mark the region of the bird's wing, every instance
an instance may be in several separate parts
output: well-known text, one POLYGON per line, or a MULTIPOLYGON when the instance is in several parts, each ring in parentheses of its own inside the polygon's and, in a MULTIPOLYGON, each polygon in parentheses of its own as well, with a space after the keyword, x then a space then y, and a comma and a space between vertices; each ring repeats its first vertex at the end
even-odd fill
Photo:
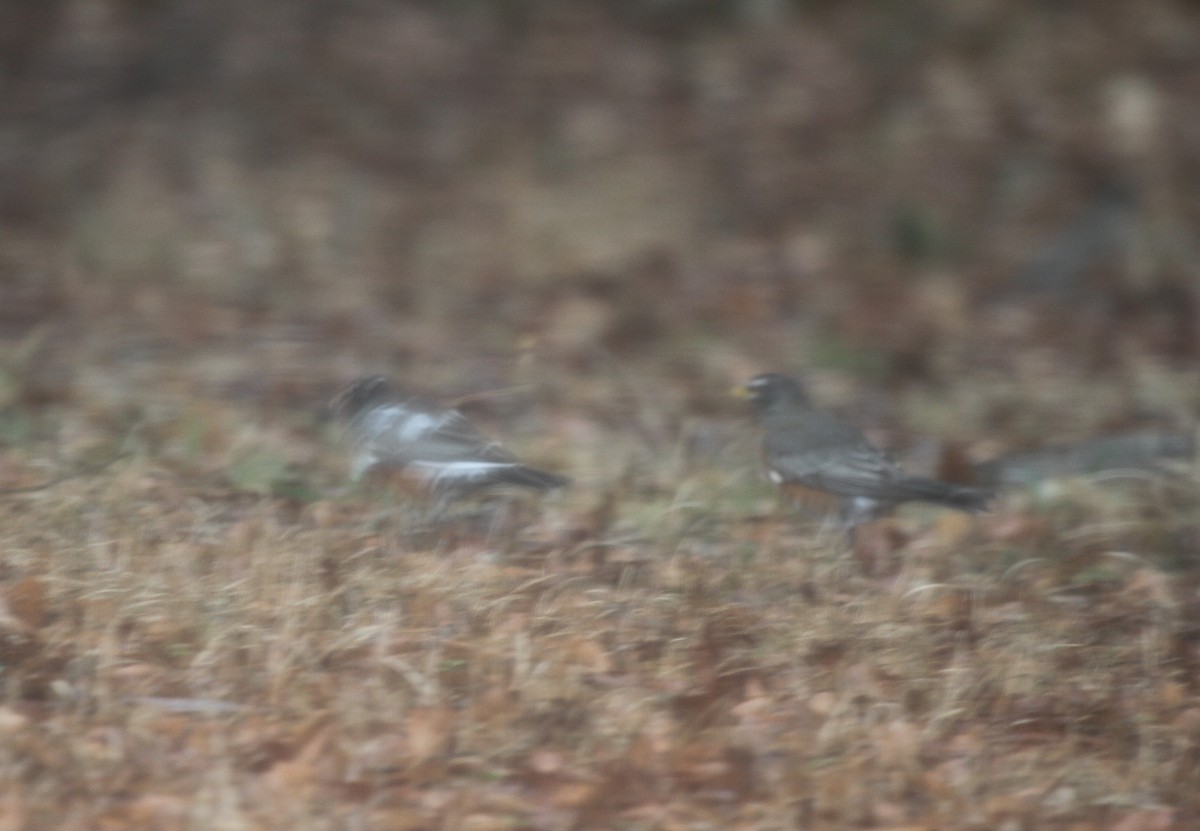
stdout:
POLYGON ((772 453, 768 447, 768 467, 784 482, 796 483, 844 497, 864 497, 885 500, 891 497, 896 481, 904 476, 901 470, 886 454, 866 443, 859 444, 807 449, 802 451, 772 453))
POLYGON ((392 402, 368 410, 357 419, 352 428, 360 451, 369 453, 381 464, 405 464, 417 462, 478 461, 511 463, 516 459, 477 430, 464 415, 455 410, 418 405, 411 402, 392 402))
POLYGON ((456 410, 442 410, 438 421, 422 441, 423 459, 438 460, 472 460, 482 462, 505 464, 517 463, 517 458, 498 443, 482 434, 466 417, 456 410))

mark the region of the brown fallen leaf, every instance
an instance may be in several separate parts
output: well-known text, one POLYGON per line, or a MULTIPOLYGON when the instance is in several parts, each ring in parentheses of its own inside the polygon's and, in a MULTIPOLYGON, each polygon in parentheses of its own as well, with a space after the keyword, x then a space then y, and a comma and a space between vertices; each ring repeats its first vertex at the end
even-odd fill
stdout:
POLYGON ((22 831, 30 826, 24 785, 18 782, 13 782, 0 796, 0 831, 22 831))
POLYGON ((1127 813, 1111 826, 1112 831, 1167 831, 1177 827, 1175 821, 1175 811, 1169 808, 1138 809, 1127 813))
POLYGON ((302 800, 308 798, 316 788, 321 774, 320 763, 326 756, 330 743, 330 734, 328 726, 322 726, 315 730, 295 754, 272 765, 263 775, 262 780, 264 784, 282 798, 293 800, 302 800))
POLYGON ((511 818, 503 815, 480 813, 473 813, 462 818, 456 826, 464 831, 509 831, 513 826, 511 818))
POLYGON ((940 512, 935 522, 933 531, 938 541, 946 548, 956 548, 965 544, 971 536, 977 526, 975 518, 971 515, 963 512, 953 511, 940 512))
POLYGON ((565 758, 561 752, 548 748, 539 748, 531 753, 528 759, 528 767, 535 773, 545 776, 557 774, 565 768, 565 758))
POLYGON ((38 629, 44 625, 46 616, 45 589, 43 582, 35 577, 25 577, 6 586, 4 591, 10 613, 30 629, 38 629))
POLYGON ((2 706, 0 709, 0 736, 10 736, 17 733, 26 727, 31 721, 29 717, 21 713, 9 706, 2 706))
POLYGON ((152 793, 142 795, 124 807, 123 817, 131 828, 151 828, 163 831, 170 831, 187 828, 187 821, 192 802, 182 797, 171 794, 152 793))
POLYGON ((1156 607, 1165 608, 1172 608, 1176 606, 1177 602, 1172 591, 1173 581, 1166 573, 1152 568, 1139 568, 1130 577, 1122 592, 1127 599, 1144 602, 1156 607))
POLYGON ((449 754, 452 750, 455 738, 454 730, 458 717, 455 711, 447 707, 435 706, 415 708, 409 713, 406 724, 406 746, 410 764, 416 765, 434 758, 449 754))
POLYGON ((595 783, 589 782, 565 782, 556 786, 551 793, 551 802, 558 808, 577 808, 585 806, 597 798, 599 786, 595 783))

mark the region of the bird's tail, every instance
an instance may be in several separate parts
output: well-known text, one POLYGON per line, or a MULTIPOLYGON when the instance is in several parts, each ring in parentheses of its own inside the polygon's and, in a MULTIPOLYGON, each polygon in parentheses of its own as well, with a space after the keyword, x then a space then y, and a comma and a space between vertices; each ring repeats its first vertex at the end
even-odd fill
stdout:
POLYGON ((920 477, 911 477, 903 480, 900 484, 904 492, 904 498, 910 500, 926 501, 973 513, 986 511, 994 494, 988 490, 958 485, 938 480, 920 477))
POLYGON ((494 481, 498 483, 527 487, 539 490, 550 490, 567 486, 571 480, 564 476, 521 465, 514 465, 497 471, 494 481))

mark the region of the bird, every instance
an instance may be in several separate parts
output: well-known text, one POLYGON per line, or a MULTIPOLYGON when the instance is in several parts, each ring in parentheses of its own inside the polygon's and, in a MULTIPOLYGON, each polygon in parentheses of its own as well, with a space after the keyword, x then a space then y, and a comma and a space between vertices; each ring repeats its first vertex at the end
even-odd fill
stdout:
POLYGON ((481 433, 462 413, 416 396, 402 393, 383 375, 372 375, 352 381, 335 396, 329 406, 333 418, 341 424, 355 447, 350 476, 355 482, 374 471, 394 473, 415 481, 438 496, 452 498, 494 486, 509 485, 545 491, 566 486, 570 481, 567 477, 530 467, 481 433))
POLYGON ((762 455, 768 478, 788 495, 798 498, 815 496, 833 500, 838 507, 842 526, 848 530, 886 515, 902 502, 926 502, 968 512, 986 511, 991 492, 907 473, 883 451, 874 446, 857 427, 815 406, 801 382, 789 375, 773 372, 756 375, 734 392, 750 401, 759 424, 763 428, 762 455))

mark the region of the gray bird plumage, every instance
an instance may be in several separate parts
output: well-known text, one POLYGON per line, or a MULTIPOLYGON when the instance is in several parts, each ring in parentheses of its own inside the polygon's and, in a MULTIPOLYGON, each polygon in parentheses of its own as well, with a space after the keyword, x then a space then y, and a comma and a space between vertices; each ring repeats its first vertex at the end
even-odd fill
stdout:
POLYGON ((514 485, 543 491, 564 486, 570 482, 566 477, 529 467, 499 445, 482 434, 457 410, 442 407, 421 398, 400 393, 383 376, 370 376, 353 381, 335 397, 331 405, 333 415, 348 433, 355 449, 351 475, 356 480, 375 469, 395 470, 417 479, 438 492, 465 492, 496 485, 514 485))
POLYGON ((840 497, 843 523, 851 527, 882 516, 901 503, 920 500, 970 512, 986 510, 990 494, 986 491, 908 474, 885 453, 872 445, 858 428, 814 406, 803 386, 795 378, 777 373, 767 373, 753 377, 742 389, 753 405, 759 424, 764 428, 763 453, 769 476, 778 486, 798 485, 840 497))

